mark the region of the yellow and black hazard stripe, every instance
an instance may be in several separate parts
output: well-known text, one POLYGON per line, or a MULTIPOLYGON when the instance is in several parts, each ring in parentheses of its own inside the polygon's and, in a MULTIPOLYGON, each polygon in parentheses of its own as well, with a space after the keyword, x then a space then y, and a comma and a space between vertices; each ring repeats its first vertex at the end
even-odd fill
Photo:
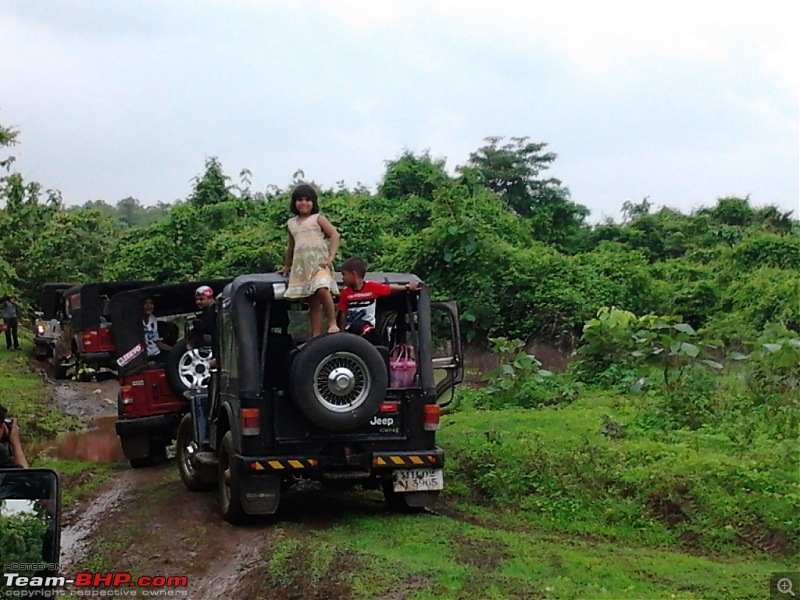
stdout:
POLYGON ((256 471, 278 471, 297 470, 312 469, 317 467, 319 463, 317 459, 295 458, 290 459, 263 459, 249 463, 250 468, 256 471))
POLYGON ((378 467, 408 467, 441 466, 441 462, 440 458, 432 454, 386 454, 373 457, 373 466, 378 467))

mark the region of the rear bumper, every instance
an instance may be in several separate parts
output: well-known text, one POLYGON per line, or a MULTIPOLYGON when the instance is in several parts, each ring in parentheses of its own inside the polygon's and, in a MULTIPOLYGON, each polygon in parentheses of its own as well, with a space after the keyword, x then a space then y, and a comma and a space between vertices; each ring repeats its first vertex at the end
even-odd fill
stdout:
POLYGON ((167 434, 172 437, 177 428, 184 413, 168 413, 170 414, 157 415, 135 418, 118 420, 115 425, 116 433, 121 438, 146 437, 162 437, 167 434))
POLYGON ((113 366, 117 365, 110 365, 113 355, 111 351, 102 351, 100 352, 94 352, 82 353, 80 356, 81 361, 85 364, 96 367, 113 366))
POLYGON ((244 474, 260 474, 300 475, 305 474, 314 477, 323 477, 327 475, 339 479, 351 479, 356 480, 390 475, 392 471, 399 469, 428 468, 443 468, 445 460, 444 450, 437 448, 432 450, 374 451, 367 456, 361 455, 350 460, 344 457, 333 458, 328 456, 295 454, 291 455, 251 456, 236 455, 232 465, 234 469, 244 474))

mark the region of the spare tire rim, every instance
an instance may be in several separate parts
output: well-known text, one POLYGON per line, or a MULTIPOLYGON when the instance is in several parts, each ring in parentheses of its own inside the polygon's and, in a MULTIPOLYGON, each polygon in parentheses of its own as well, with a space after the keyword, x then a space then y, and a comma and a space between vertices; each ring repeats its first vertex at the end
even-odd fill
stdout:
POLYGON ((195 348, 184 353, 181 357, 178 364, 178 375, 182 383, 189 389, 199 389, 206 388, 210 380, 210 370, 211 352, 210 348, 195 348))
POLYGON ((371 377, 367 366, 363 359, 354 354, 346 352, 337 352, 328 356, 319 363, 314 373, 314 393, 318 402, 328 410, 338 413, 348 412, 360 406, 366 401, 371 386, 371 377))

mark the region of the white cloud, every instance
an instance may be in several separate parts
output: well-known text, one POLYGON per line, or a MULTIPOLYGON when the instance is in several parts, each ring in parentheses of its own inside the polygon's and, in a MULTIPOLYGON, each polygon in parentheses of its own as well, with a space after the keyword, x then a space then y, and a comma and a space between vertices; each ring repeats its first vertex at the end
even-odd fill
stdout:
POLYGON ((793 4, 786 2, 587 2, 533 3, 430 0, 277 3, 252 0, 114 3, 40 1, 30 4, 0 0, 0 122, 21 127, 18 168, 28 177, 62 189, 69 203, 98 197, 113 201, 132 194, 146 203, 183 197, 207 155, 219 155, 230 174, 249 166, 256 185, 285 184, 298 166, 326 186, 343 179, 373 184, 383 175, 383 163, 407 148, 446 157, 450 168, 465 161, 487 135, 529 136, 560 155, 552 170, 573 192, 573 197, 597 210, 648 194, 693 203, 699 195, 708 203, 736 188, 795 209, 798 200, 797 49, 793 4), (747 147, 762 154, 747 158, 747 147))

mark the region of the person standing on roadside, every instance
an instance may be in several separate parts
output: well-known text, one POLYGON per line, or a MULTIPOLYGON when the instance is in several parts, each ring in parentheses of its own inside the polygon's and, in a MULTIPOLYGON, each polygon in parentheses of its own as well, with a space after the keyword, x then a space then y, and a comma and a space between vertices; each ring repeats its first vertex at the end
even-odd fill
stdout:
POLYGON ((4 298, 2 313, 5 326, 5 337, 8 350, 20 350, 18 338, 18 310, 19 306, 15 296, 11 295, 4 298))
POLYGON ((198 309, 202 311, 201 316, 188 336, 188 348, 202 347, 207 344, 205 340, 206 335, 210 336, 211 340, 210 344, 212 351, 212 367, 216 367, 216 357, 218 353, 218 349, 216 346, 216 331, 217 309, 214 296, 214 291, 210 286, 202 285, 195 290, 195 303, 198 309))

